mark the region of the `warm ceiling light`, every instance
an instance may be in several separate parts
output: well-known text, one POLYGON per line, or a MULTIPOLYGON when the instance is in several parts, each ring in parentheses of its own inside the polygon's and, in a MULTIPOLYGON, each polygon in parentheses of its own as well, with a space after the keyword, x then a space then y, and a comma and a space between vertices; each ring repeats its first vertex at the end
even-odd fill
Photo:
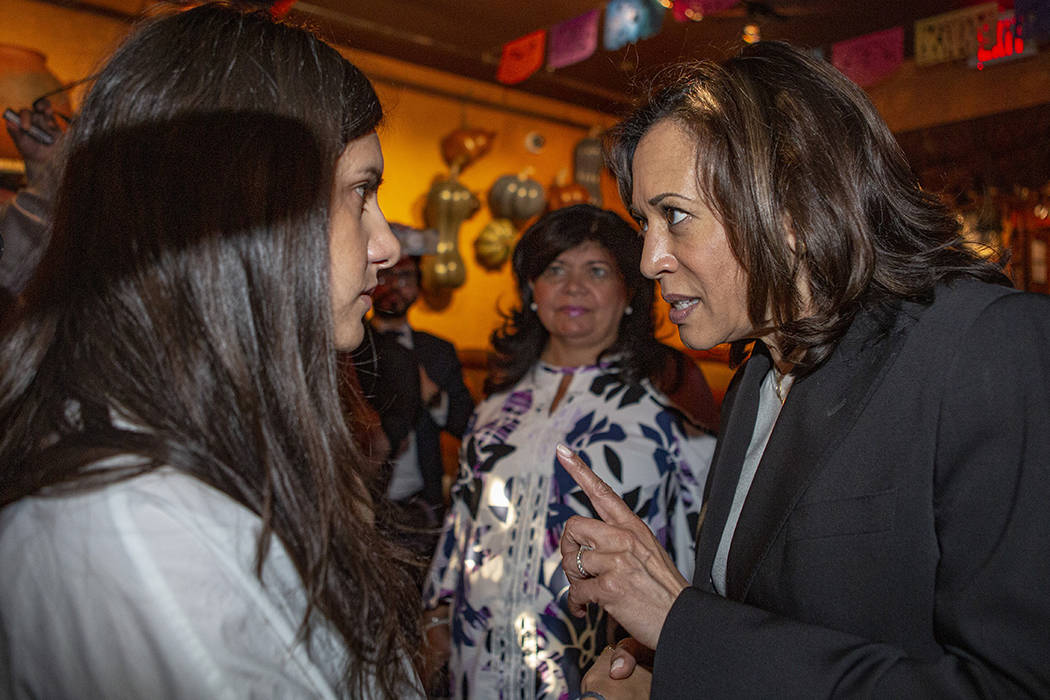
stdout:
POLYGON ((761 40, 760 29, 757 24, 749 24, 744 26, 743 30, 742 39, 745 43, 750 44, 758 43, 761 40))

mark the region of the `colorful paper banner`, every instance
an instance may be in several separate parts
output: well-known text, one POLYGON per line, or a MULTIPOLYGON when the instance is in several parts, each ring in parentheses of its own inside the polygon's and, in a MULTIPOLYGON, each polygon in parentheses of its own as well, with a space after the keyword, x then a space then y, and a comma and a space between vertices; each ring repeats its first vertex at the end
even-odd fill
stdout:
POLYGON ((915 21, 915 61, 917 65, 928 65, 966 58, 975 54, 979 46, 989 47, 995 43, 995 34, 998 16, 998 2, 989 2, 915 21))
POLYGON ((547 64, 550 69, 557 69, 577 63, 591 56, 596 50, 598 43, 598 24, 600 16, 600 9, 595 9, 554 26, 550 29, 547 64))
POLYGON ((831 48, 832 64, 859 86, 865 87, 875 84, 895 71, 903 63, 904 49, 904 31, 901 26, 870 34, 833 44, 831 48))
POLYGON ((505 84, 515 84, 524 81, 543 65, 544 51, 546 39, 546 30, 538 30, 504 45, 500 62, 497 71, 496 77, 499 82, 505 84))
POLYGON ((604 38, 603 45, 606 50, 616 50, 630 43, 636 43, 659 32, 666 9, 655 0, 611 0, 607 5, 605 11, 604 38))

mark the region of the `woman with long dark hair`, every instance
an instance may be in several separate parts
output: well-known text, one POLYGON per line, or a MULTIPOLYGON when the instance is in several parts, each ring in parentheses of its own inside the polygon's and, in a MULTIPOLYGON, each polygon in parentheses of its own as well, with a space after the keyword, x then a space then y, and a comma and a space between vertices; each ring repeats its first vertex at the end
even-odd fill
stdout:
POLYGON ((147 21, 119 48, 99 75, 66 137, 66 155, 49 248, 17 311, 4 322, 0 369, 0 695, 17 697, 413 697, 421 693, 413 664, 418 646, 418 595, 401 564, 408 556, 379 535, 363 472, 367 464, 345 423, 337 387, 336 350, 358 345, 377 272, 397 260, 398 248, 376 200, 384 163, 375 130, 383 114, 373 88, 360 71, 309 32, 224 6, 208 5, 147 21))
POLYGON ((783 43, 760 42, 722 64, 699 62, 676 67, 610 136, 610 156, 624 198, 643 230, 642 273, 658 280, 683 343, 697 349, 728 341, 741 364, 726 396, 691 582, 677 573, 666 553, 609 489, 564 448, 560 457, 605 520, 570 519, 561 542, 571 610, 581 616, 592 601, 604 607, 634 636, 629 649, 610 650, 592 670, 584 687, 608 698, 871 697, 1046 697, 1050 692, 1050 593, 1050 558, 1044 552, 1050 536, 1050 297, 1012 290, 998 265, 962 240, 957 219, 934 195, 921 189, 893 136, 863 92, 831 66, 783 43), (636 664, 645 648, 656 653, 652 672, 636 664))

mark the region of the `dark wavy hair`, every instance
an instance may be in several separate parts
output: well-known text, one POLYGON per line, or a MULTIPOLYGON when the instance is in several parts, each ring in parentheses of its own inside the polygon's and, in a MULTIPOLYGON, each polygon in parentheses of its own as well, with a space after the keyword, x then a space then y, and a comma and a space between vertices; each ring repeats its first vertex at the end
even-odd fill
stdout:
POLYGON ((345 423, 339 396, 329 280, 329 205, 336 161, 349 141, 375 130, 383 114, 370 81, 338 53, 305 30, 274 22, 267 14, 210 5, 146 21, 107 62, 67 135, 67 161, 58 196, 51 245, 19 308, 6 320, 0 347, 0 507, 28 495, 86 489, 169 465, 226 493, 263 520, 254 564, 260 576, 272 535, 282 542, 299 572, 308 604, 299 635, 309 644, 311 620, 323 616, 345 643, 348 654, 343 680, 350 695, 361 695, 373 676, 383 694, 395 698, 415 678, 399 658, 417 658, 419 594, 399 564, 409 556, 376 532, 373 507, 360 472, 368 465, 345 423), (91 466, 112 455, 137 455, 133 467, 102 470, 91 466), (117 426, 107 419, 112 411, 124 420, 117 426))
MULTIPOLYGON (((656 122, 672 120, 695 136, 698 186, 725 228, 731 249, 748 277, 748 314, 756 327, 771 321, 784 357, 799 356, 802 373, 826 360, 860 308, 877 310, 905 299, 929 303, 936 283, 965 275, 1008 285, 999 265, 982 257, 961 239, 957 219, 937 197, 921 188, 897 142, 863 91, 829 64, 781 42, 763 40, 722 64, 706 61, 688 62, 661 72, 640 107, 606 135, 607 160, 617 179, 623 201, 631 206, 633 156, 639 141, 656 122), (803 310, 796 283, 806 276, 813 307, 803 310), (789 230, 796 236, 796 253, 789 248, 785 234, 789 230)), ((743 360, 749 340, 733 343, 732 361, 743 360)))
POLYGON ((520 380, 538 360, 550 336, 536 312, 530 309, 532 298, 531 283, 563 252, 590 241, 596 242, 610 252, 625 283, 628 303, 634 312, 622 317, 615 343, 600 355, 619 355, 618 372, 625 382, 634 382, 647 377, 653 379, 665 372, 669 362, 674 363, 675 377, 667 387, 670 391, 681 377, 683 356, 657 341, 654 335, 653 305, 654 283, 640 273, 642 244, 635 229, 616 213, 588 204, 579 204, 547 212, 523 233, 514 250, 512 263, 520 304, 503 314, 503 325, 490 336, 495 354, 483 389, 488 394, 510 388, 520 380))

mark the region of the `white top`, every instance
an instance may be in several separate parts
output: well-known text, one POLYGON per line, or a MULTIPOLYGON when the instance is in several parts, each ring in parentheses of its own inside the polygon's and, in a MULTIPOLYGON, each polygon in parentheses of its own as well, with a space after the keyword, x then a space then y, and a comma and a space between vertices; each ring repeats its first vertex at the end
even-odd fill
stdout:
MULTIPOLYGON (((765 449, 783 405, 776 387, 775 368, 771 368, 760 388, 758 411, 750 443, 744 459, 734 497, 713 563, 711 576, 716 592, 725 597, 728 558, 733 536, 749 490, 765 449)), ((781 387, 789 389, 794 380, 794 375, 788 374, 781 379, 781 387)))
POLYGON ((224 494, 187 475, 167 468, 93 491, 58 497, 23 498, 0 513, 0 698, 335 698, 346 654, 336 634, 315 617, 309 649, 295 640, 305 604, 301 581, 282 544, 274 537, 263 570, 263 583, 253 572, 260 518, 224 494))

